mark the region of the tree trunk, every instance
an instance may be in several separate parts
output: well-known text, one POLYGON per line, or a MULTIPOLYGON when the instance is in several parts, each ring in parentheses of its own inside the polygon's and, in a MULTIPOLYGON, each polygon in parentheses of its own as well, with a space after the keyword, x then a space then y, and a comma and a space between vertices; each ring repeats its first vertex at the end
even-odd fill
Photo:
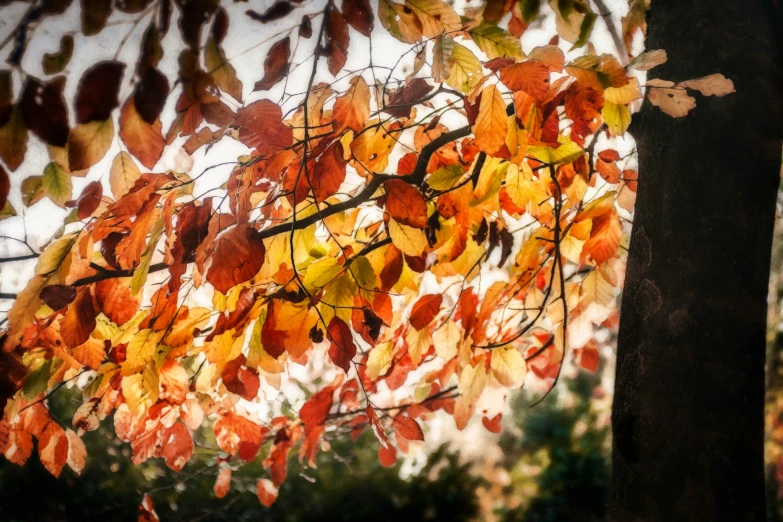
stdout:
POLYGON ((667 49, 670 61, 650 74, 675 82, 720 72, 734 81, 737 92, 722 98, 696 96, 698 105, 686 118, 673 119, 647 103, 630 130, 638 142, 640 179, 621 313, 613 420, 613 466, 612 521, 760 521, 765 519, 763 443, 765 330, 769 267, 775 203, 781 165, 781 64, 779 28, 774 20, 771 0, 654 0, 648 19, 647 49, 667 49))

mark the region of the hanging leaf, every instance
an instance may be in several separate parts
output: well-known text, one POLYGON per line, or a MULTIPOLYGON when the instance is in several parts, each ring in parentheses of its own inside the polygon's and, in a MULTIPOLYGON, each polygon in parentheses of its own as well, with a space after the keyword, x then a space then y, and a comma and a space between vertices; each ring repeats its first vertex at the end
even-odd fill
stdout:
POLYGON ((268 53, 264 63, 264 75, 263 79, 257 82, 254 87, 254 91, 264 90, 268 90, 283 79, 288 74, 290 55, 290 38, 286 37, 281 40, 273 44, 268 53))

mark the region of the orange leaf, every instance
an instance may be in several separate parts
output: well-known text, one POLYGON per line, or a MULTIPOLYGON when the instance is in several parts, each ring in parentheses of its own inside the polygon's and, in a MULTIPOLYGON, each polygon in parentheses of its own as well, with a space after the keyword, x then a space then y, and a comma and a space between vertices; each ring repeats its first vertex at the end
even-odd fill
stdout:
POLYGON ((239 454, 240 458, 248 462, 254 458, 259 449, 268 430, 246 418, 230 411, 224 415, 218 418, 214 425, 215 436, 219 447, 224 451, 233 455, 239 454))
POLYGON ((271 507, 276 501, 278 494, 278 488, 269 479, 263 478, 257 482, 257 495, 261 503, 266 507, 271 507))
POLYGON ((394 427, 396 435, 408 440, 424 440, 424 435, 421 428, 417 422, 409 417, 405 416, 399 416, 394 419, 394 427))
POLYGON ((299 417, 305 425, 305 433, 308 433, 318 426, 323 426, 333 402, 333 391, 332 387, 328 387, 312 395, 300 410, 299 417))
POLYGON ((344 129, 349 128, 356 132, 362 131, 370 113, 370 93, 369 88, 364 78, 360 76, 356 76, 351 81, 351 86, 346 93, 335 100, 332 113, 335 134, 341 133, 344 129))
POLYGON ((161 455, 165 460, 166 465, 171 469, 175 471, 181 471, 184 466, 190 459, 193 453, 194 445, 191 434, 183 424, 179 423, 175 423, 163 436, 163 443, 161 455))
POLYGON ((217 498, 223 498, 226 496, 230 489, 231 478, 232 472, 231 468, 226 467, 221 469, 219 473, 214 485, 213 490, 217 498))
POLYGON ((401 180, 392 179, 384 182, 386 189, 386 210, 392 218, 405 225, 416 228, 427 228, 427 207, 423 197, 416 188, 401 180))
POLYGON ((131 153, 140 161, 142 165, 149 169, 153 168, 162 155, 165 143, 162 133, 162 126, 159 118, 151 124, 146 122, 137 111, 134 99, 130 99, 125 103, 120 116, 120 130, 119 135, 131 153))
POLYGON ((443 297, 443 294, 429 294, 421 297, 414 305, 411 311, 410 318, 411 325, 419 331, 429 325, 430 323, 439 312, 443 297))
POLYGON ((483 89, 479 111, 473 130, 476 137, 475 142, 479 149, 488 154, 493 155, 504 145, 508 127, 508 118, 506 114, 506 105, 500 92, 494 84, 483 89))
POLYGON ((527 61, 507 67, 500 70, 500 78, 503 84, 513 91, 524 91, 538 101, 543 101, 549 89, 550 83, 550 77, 549 68, 546 64, 536 61, 527 61))
POLYGON ((67 461, 69 444, 67 437, 63 429, 55 422, 51 421, 47 425, 38 441, 38 450, 41 462, 46 469, 55 477, 58 477, 67 461))

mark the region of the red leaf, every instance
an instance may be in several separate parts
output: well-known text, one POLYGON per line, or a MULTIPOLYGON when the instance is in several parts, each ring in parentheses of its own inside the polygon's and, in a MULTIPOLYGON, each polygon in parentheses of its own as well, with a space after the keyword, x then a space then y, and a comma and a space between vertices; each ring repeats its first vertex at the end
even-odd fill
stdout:
POLYGON ((261 267, 264 260, 265 250, 264 245, 259 233, 250 224, 242 224, 234 227, 218 238, 215 250, 212 257, 212 263, 207 274, 207 281, 222 293, 226 293, 235 286, 253 278, 261 267))
POLYGON ((239 110, 237 114, 237 120, 239 127, 239 141, 251 148, 255 148, 260 154, 271 155, 291 145, 293 141, 292 130, 282 123, 282 112, 279 106, 270 100, 260 100, 239 110))
POLYGON ((224 384, 229 391, 238 395, 247 400, 252 400, 257 396, 260 385, 260 381, 257 370, 250 368, 243 368, 246 362, 245 356, 241 354, 238 357, 226 363, 221 375, 224 384))
POLYGON ((482 423, 486 429, 492 433, 500 433, 502 429, 501 421, 502 417, 502 414, 498 414, 491 419, 487 418, 486 416, 482 417, 482 423))
POLYGON ((416 188, 401 180, 393 179, 384 182, 386 189, 386 210, 390 216, 400 223, 409 226, 417 228, 427 228, 427 206, 423 197, 416 188))
POLYGON ((181 471, 184 466, 190 459, 193 453, 194 445, 191 434, 183 424, 177 422, 164 434, 161 455, 164 459, 167 466, 174 471, 181 471))
POLYGON ((394 419, 394 427, 396 435, 408 440, 424 440, 424 435, 421 428, 417 422, 409 417, 405 416, 399 416, 394 419))
POLYGON ((323 201, 335 194, 344 180, 346 175, 346 169, 347 161, 343 159, 343 146, 338 140, 328 147, 316 162, 312 172, 309 173, 311 187, 315 196, 318 201, 323 201))
POLYGON ((356 354, 356 347, 354 343, 351 329, 345 322, 335 316, 330 322, 328 326, 328 331, 331 344, 329 350, 329 354, 330 358, 334 364, 341 368, 347 373, 349 369, 351 361, 356 354))
POLYGON ((411 325, 418 330, 420 330, 429 325, 436 315, 438 314, 443 297, 442 294, 429 294, 421 297, 414 305, 411 311, 410 318, 411 325))
POLYGON ((98 181, 89 183, 83 190, 77 202, 77 216, 80 221, 88 218, 93 214, 100 204, 102 196, 102 184, 98 181))
POLYGON ((395 464, 397 459, 396 454, 396 450, 393 446, 389 445, 387 446, 381 445, 378 453, 379 461, 383 467, 391 467, 395 464))
POLYGON ((332 5, 328 10, 326 22, 326 46, 323 52, 327 57, 327 61, 329 70, 332 75, 337 75, 344 65, 347 59, 347 54, 349 42, 349 33, 348 26, 339 9, 332 5))
POLYGON ((288 72, 290 55, 290 37, 285 38, 273 44, 268 53, 264 63, 264 77, 255 84, 254 91, 269 90, 276 84, 283 79, 288 72))
POLYGON ((311 396, 300 410, 299 417, 305 425, 305 433, 308 434, 315 428, 319 426, 323 426, 333 402, 332 396, 334 391, 332 387, 327 387, 311 396))
MULTIPOLYGON (((94 288, 96 302, 101 312, 118 325, 122 325, 132 318, 138 310, 139 306, 139 299, 134 297, 131 292, 128 278, 114 278, 98 282, 94 288)), ((176 307, 176 298, 174 304, 176 307)))
POLYGON ((403 87, 390 92, 389 95, 389 105, 385 106, 383 111, 395 117, 399 118, 410 117, 412 106, 418 104, 434 87, 429 85, 423 78, 414 78, 403 87))
POLYGON ((94 308, 92 296, 88 287, 82 289, 70 305, 63 319, 60 324, 60 332, 64 342, 69 347, 74 348, 86 342, 95 327, 97 312, 94 308))
POLYGON ((356 30, 366 36, 369 37, 373 29, 374 21, 373 12, 369 0, 343 0, 342 7, 345 20, 356 30))

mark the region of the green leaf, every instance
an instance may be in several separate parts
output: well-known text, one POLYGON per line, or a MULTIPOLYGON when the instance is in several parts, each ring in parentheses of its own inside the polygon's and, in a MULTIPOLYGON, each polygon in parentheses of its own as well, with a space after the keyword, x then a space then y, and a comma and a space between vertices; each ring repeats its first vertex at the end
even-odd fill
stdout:
POLYGON ((46 195, 59 207, 64 208, 66 202, 72 199, 72 183, 70 175, 56 162, 50 162, 45 169, 41 183, 41 187, 46 195))
POLYGON ((506 31, 495 25, 483 22, 480 25, 469 31, 469 33, 475 44, 486 54, 489 59, 504 57, 518 58, 522 56, 522 51, 520 41, 506 31))
POLYGON ((537 16, 539 12, 541 4, 541 0, 520 0, 519 4, 522 12, 522 16, 525 22, 529 23, 533 21, 537 16))
POLYGON ((74 47, 74 42, 73 37, 69 35, 61 37, 59 51, 55 53, 45 53, 42 59, 42 66, 44 73, 48 75, 55 74, 62 72, 70 60, 71 59, 74 47))
POLYGON ((464 93, 469 93, 483 75, 483 69, 480 62, 472 52, 466 47, 458 43, 454 43, 454 47, 452 53, 453 65, 446 83, 452 87, 464 93))
POLYGON ((0 221, 17 215, 17 213, 11 204, 7 200, 2 210, 0 210, 0 221))
POLYGON ((567 164, 572 162, 584 154, 584 150, 578 145, 566 137, 558 137, 561 144, 558 148, 535 146, 528 147, 528 155, 532 156, 536 159, 544 163, 551 164, 567 164))
POLYGON ((52 359, 46 361, 38 368, 29 373, 26 378, 23 385, 23 393, 26 398, 31 399, 41 393, 46 391, 48 387, 48 382, 51 371, 52 359))
POLYGON ((453 164, 446 167, 443 167, 434 172, 427 180, 427 184, 432 188, 436 190, 442 191, 451 189, 462 177, 464 174, 464 168, 458 164, 453 164))

